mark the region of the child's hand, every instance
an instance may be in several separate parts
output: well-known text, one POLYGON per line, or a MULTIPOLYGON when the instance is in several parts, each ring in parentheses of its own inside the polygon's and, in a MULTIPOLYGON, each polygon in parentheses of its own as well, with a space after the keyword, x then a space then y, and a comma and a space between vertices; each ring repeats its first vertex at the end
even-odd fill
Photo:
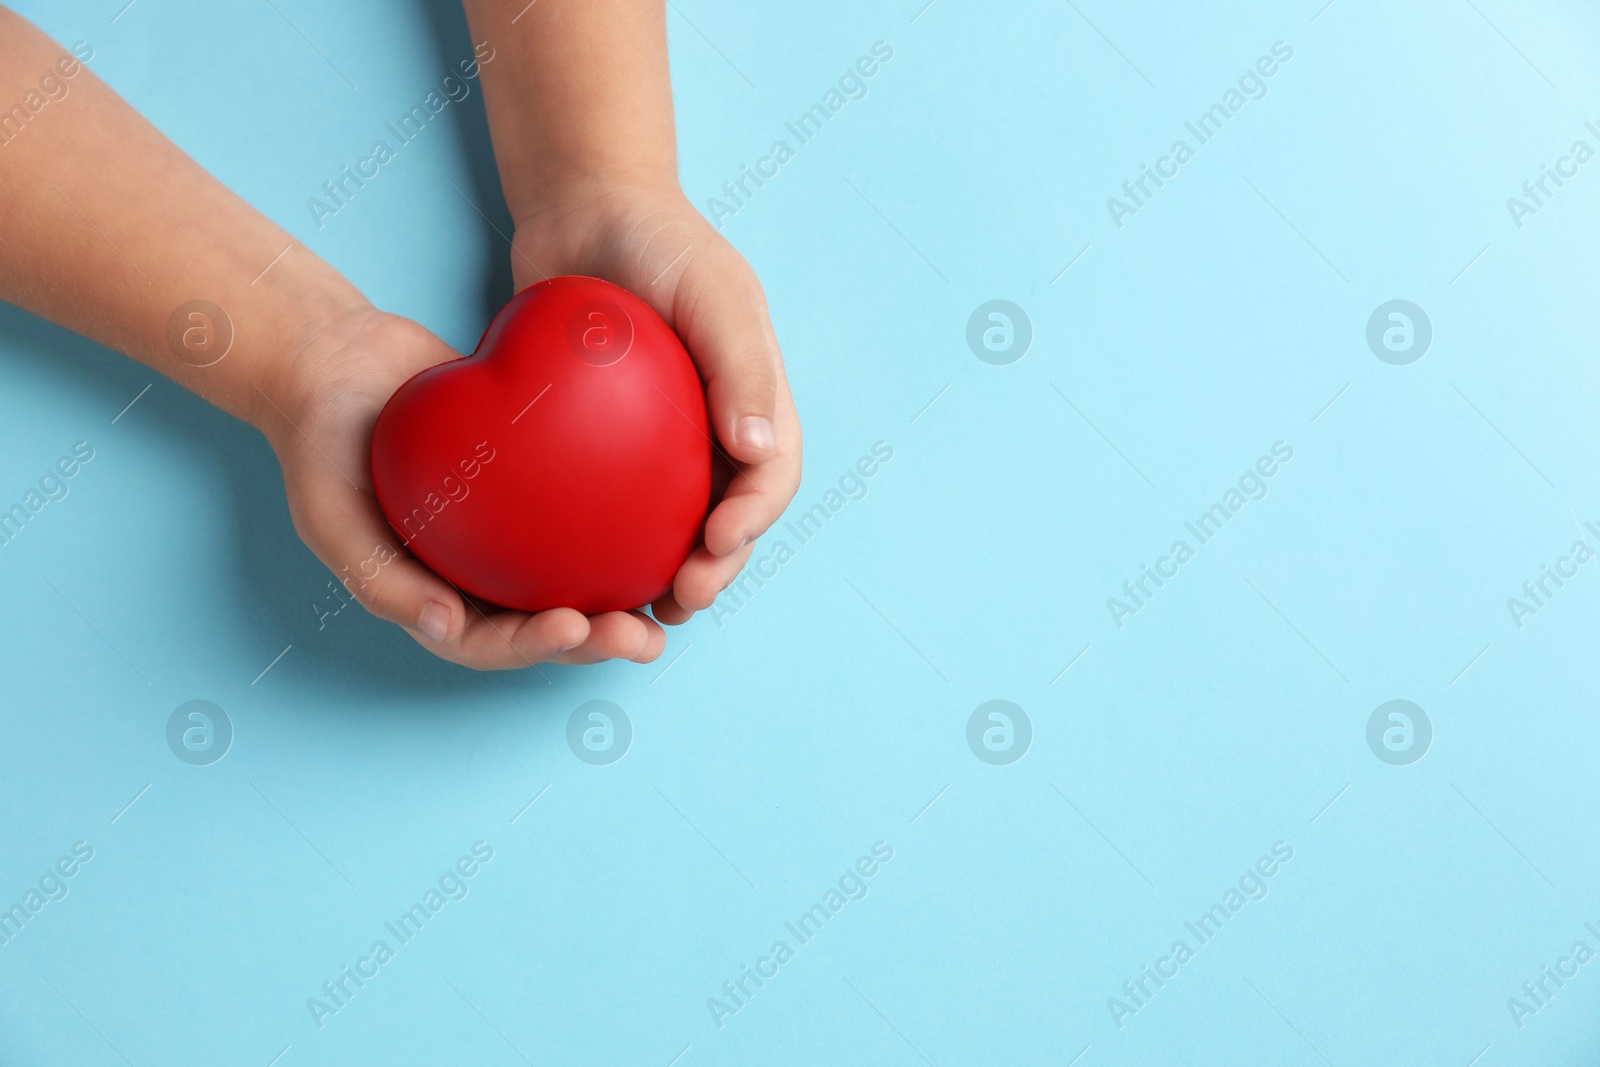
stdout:
MULTIPOLYGON (((279 455, 296 530, 359 601, 442 657, 478 668, 517 668, 541 661, 651 660, 664 648, 664 631, 640 611, 586 617, 571 608, 530 614, 483 609, 404 552, 375 502, 368 471, 368 446, 377 415, 391 393, 414 373, 458 355, 418 325, 375 311, 340 274, 217 183, 85 68, 93 49, 69 56, 25 21, 0 6, 0 89, 18 99, 44 69, 73 81, 73 104, 36 118, 0 151, 0 296, 126 353, 262 430, 279 455), (195 300, 220 305, 238 330, 225 358, 201 362, 174 340, 174 316, 195 300)), ((731 478, 706 523, 704 543, 680 569, 671 592, 653 607, 658 620, 676 624, 709 604, 749 557, 748 544, 779 516, 799 484, 800 431, 761 290, 750 268, 678 192, 663 4, 658 0, 589 0, 583 5, 530 5, 521 0, 464 0, 479 43, 462 74, 481 79, 508 206, 518 221, 513 262, 519 287, 546 275, 589 273, 625 286, 649 302, 682 336, 708 387, 714 436, 731 478)))
POLYGON ((393 391, 414 373, 458 355, 414 323, 377 312, 340 274, 215 181, 86 69, 92 48, 70 56, 24 20, 0 6, 0 101, 22 99, 44 71, 56 71, 72 84, 71 103, 32 117, 24 134, 5 134, 0 155, 0 296, 131 355, 264 432, 281 459, 293 521, 302 537, 367 609, 404 627, 430 652, 478 668, 518 668, 540 661, 589 662, 611 657, 650 660, 665 647, 660 625, 638 613, 612 613, 589 619, 569 608, 528 615, 479 609, 404 551, 375 503, 368 471, 368 446, 377 415, 393 391), (201 360, 173 335, 175 316, 196 299, 220 306, 235 328, 223 357, 201 360))
POLYGON ((666 641, 661 627, 641 612, 614 612, 588 618, 570 607, 529 614, 479 606, 406 552, 380 510, 371 485, 368 460, 372 429, 386 400, 410 376, 459 354, 414 322, 366 308, 347 313, 323 330, 258 393, 251 418, 271 442, 282 466, 291 514, 298 534, 369 612, 403 627, 424 647, 443 658, 477 669, 523 668, 540 662, 589 663, 614 657, 646 662, 660 655, 666 641))
POLYGON ((706 385, 722 495, 707 520, 703 542, 678 572, 671 593, 652 606, 660 621, 677 625, 708 606, 748 560, 752 542, 780 516, 798 488, 801 458, 801 429, 760 285, 749 265, 684 198, 675 186, 603 185, 589 179, 562 193, 559 186, 549 186, 536 212, 518 221, 512 251, 513 277, 518 290, 543 278, 576 273, 598 277, 627 288, 649 303, 680 334, 706 385))
POLYGON ((522 0, 463 0, 477 47, 477 67, 506 203, 516 224, 511 262, 518 288, 550 276, 587 273, 625 287, 649 303, 681 336, 707 387, 714 443, 730 477, 705 526, 703 543, 679 571, 671 593, 653 606, 657 620, 677 624, 710 604, 750 557, 749 544, 778 518, 799 486, 801 454, 800 427, 760 284, 743 259, 680 193, 666 36, 666 4, 659 0, 586 0, 581 4, 529 4, 522 0))

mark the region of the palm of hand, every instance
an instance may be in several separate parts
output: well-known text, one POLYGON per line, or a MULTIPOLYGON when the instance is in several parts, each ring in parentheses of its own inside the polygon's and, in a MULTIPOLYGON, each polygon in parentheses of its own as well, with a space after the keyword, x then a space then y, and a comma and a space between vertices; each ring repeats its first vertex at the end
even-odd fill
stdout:
POLYGON ((659 655, 666 640, 659 626, 640 612, 614 612, 589 618, 565 607, 535 614, 502 610, 473 600, 404 551, 380 510, 373 492, 368 464, 372 427, 389 396, 416 372, 460 356, 427 330, 408 320, 373 312, 337 326, 298 358, 295 378, 310 384, 282 403, 271 402, 278 418, 269 436, 283 468, 290 509, 298 533, 367 611, 400 625, 426 648, 444 658, 479 669, 520 668, 543 662, 590 663, 612 657, 645 662, 659 655))
POLYGON ((562 273, 591 275, 625 287, 649 303, 682 337, 707 386, 718 474, 702 544, 678 572, 671 593, 651 606, 657 619, 679 624, 710 605, 748 560, 754 539, 777 519, 799 485, 801 450, 800 426, 760 286, 746 261, 679 195, 611 197, 559 208, 518 226, 512 249, 513 278, 517 289, 562 273), (770 424, 766 447, 741 439, 738 431, 749 416, 761 416, 770 424))
POLYGON ((682 336, 706 383, 720 471, 702 543, 680 569, 670 593, 651 606, 655 619, 638 610, 587 617, 568 607, 533 614, 502 610, 467 597, 402 549, 375 501, 367 463, 373 425, 389 396, 414 374, 459 355, 423 327, 395 316, 367 310, 335 324, 297 356, 283 376, 290 385, 266 400, 263 423, 282 464, 291 513, 299 535, 366 609, 403 627, 423 646, 443 658, 479 669, 519 668, 543 662, 590 663, 614 657, 646 662, 660 655, 666 638, 658 622, 679 624, 710 604, 747 561, 753 540, 774 522, 795 492, 800 476, 800 427, 760 287, 748 265, 681 197, 631 196, 556 210, 519 226, 513 244, 513 277, 518 290, 547 276, 584 273, 622 285, 646 300, 682 336))

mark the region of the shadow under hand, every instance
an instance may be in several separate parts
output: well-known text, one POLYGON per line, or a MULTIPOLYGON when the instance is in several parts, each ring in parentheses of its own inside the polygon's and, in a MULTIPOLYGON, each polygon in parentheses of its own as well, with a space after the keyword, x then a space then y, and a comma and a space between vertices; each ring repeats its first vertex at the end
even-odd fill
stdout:
POLYGON ((280 649, 292 644, 292 669, 299 682, 344 700, 345 707, 382 712, 460 710, 463 703, 489 702, 506 693, 524 693, 539 704, 569 700, 578 681, 567 668, 550 665, 513 672, 476 672, 433 657, 397 627, 372 617, 350 599, 329 571, 298 538, 289 515, 279 467, 269 445, 254 430, 145 367, 11 305, 0 303, 0 332, 10 343, 0 348, 0 380, 35 382, 42 393, 71 396, 82 408, 114 413, 154 379, 153 385, 114 427, 121 435, 163 438, 154 450, 192 459, 186 476, 202 480, 207 496, 222 501, 232 527, 236 580, 230 587, 209 592, 237 605, 225 614, 236 631, 228 645, 263 649, 262 667, 280 649))
POLYGON ((513 294, 509 239, 514 225, 504 199, 484 105, 481 79, 461 79, 461 62, 474 60, 475 46, 461 5, 453 0, 411 0, 420 11, 419 19, 431 27, 429 39, 435 47, 439 70, 448 70, 472 89, 472 96, 450 108, 449 130, 468 173, 468 187, 464 190, 497 231, 491 241, 498 254, 488 258, 482 285, 482 320, 486 325, 513 294))
MULTIPOLYGON (((325 566, 302 544, 292 527, 277 461, 260 434, 150 370, 15 307, 0 303, 0 333, 19 343, 0 351, 0 372, 7 377, 45 376, 56 379, 55 388, 96 394, 84 405, 114 411, 154 377, 154 386, 119 428, 130 434, 160 434, 206 469, 216 496, 229 501, 238 563, 238 585, 228 592, 240 607, 230 614, 235 625, 249 631, 240 641, 267 650, 293 644, 294 671, 330 693, 347 694, 350 707, 421 708, 447 703, 459 708, 462 698, 524 691, 541 703, 568 700, 584 672, 552 665, 512 672, 477 672, 434 658, 398 628, 370 616, 348 596, 325 566), (60 359, 15 359, 18 351, 31 355, 55 353, 60 359)), ((429 26, 438 61, 435 71, 448 71, 475 91, 449 111, 448 128, 468 175, 465 191, 498 233, 482 267, 482 321, 486 324, 513 293, 508 240, 512 224, 502 193, 479 80, 462 78, 462 63, 474 58, 474 44, 461 6, 449 0, 410 0, 415 10, 395 13, 429 26)))

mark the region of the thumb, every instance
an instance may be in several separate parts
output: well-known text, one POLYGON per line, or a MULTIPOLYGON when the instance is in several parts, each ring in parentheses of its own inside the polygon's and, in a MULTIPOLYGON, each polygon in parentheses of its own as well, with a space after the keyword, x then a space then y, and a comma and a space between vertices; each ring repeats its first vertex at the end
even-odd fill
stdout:
POLYGON ((774 413, 781 358, 761 288, 748 266, 729 249, 732 262, 712 265, 689 286, 692 297, 675 323, 706 383, 710 412, 716 437, 733 458, 743 463, 759 463, 771 458, 776 452, 774 413))
POLYGON ((326 478, 315 485, 291 487, 291 513, 302 539, 331 568, 347 592, 372 615, 422 634, 436 644, 447 644, 462 633, 467 621, 467 607, 455 589, 399 547, 397 539, 371 498, 341 482, 326 478))

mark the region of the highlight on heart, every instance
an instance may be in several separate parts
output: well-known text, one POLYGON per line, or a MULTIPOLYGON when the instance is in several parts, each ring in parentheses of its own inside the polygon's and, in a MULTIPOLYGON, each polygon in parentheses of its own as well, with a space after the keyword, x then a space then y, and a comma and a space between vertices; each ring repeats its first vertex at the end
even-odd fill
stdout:
POLYGON ((464 592, 498 606, 531 612, 569 606, 588 613, 640 609, 665 594, 700 536, 711 489, 711 446, 704 389, 682 341, 658 314, 627 290, 598 279, 567 275, 535 284, 519 293, 495 316, 474 354, 424 370, 400 386, 378 416, 370 451, 374 490, 384 514, 409 551, 464 592))

